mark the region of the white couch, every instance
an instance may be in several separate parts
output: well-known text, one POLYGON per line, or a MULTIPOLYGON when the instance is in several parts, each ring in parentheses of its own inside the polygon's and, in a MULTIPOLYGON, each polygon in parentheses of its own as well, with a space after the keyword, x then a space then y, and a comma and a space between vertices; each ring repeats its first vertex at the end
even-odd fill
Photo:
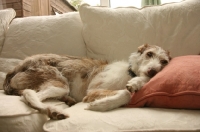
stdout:
POLYGON ((144 43, 155 44, 163 47, 171 52, 172 57, 187 55, 196 55, 200 53, 200 0, 188 0, 178 3, 174 3, 151 7, 146 7, 139 9, 132 7, 111 9, 103 7, 94 7, 84 4, 80 7, 80 12, 69 13, 56 16, 41 16, 22 18, 14 18, 16 12, 12 9, 0 10, 0 90, 0 132, 35 132, 50 131, 54 132, 73 131, 73 132, 80 131, 86 132, 93 131, 176 131, 200 131, 200 110, 195 110, 154 108, 129 108, 125 107, 106 112, 97 112, 84 110, 87 104, 81 102, 71 107, 67 107, 65 103, 54 100, 49 100, 45 102, 62 108, 66 110, 71 117, 67 119, 57 121, 53 120, 49 120, 46 116, 39 113, 20 101, 20 97, 16 96, 5 95, 2 86, 6 73, 26 57, 34 54, 45 53, 65 54, 79 56, 85 56, 95 58, 107 59, 109 61, 122 60, 127 60, 130 53, 136 51, 138 46, 144 43))

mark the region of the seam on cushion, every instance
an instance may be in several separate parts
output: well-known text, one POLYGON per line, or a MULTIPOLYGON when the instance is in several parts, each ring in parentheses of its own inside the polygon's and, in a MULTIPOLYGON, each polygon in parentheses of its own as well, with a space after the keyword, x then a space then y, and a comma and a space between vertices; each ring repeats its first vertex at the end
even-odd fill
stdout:
POLYGON ((173 97, 182 96, 189 95, 200 96, 200 92, 196 93, 198 92, 190 91, 186 91, 188 92, 182 92, 174 94, 170 94, 162 92, 152 93, 154 94, 147 95, 138 100, 136 100, 136 102, 134 104, 130 102, 131 103, 127 105, 135 105, 139 103, 144 100, 153 96, 162 96, 173 97))

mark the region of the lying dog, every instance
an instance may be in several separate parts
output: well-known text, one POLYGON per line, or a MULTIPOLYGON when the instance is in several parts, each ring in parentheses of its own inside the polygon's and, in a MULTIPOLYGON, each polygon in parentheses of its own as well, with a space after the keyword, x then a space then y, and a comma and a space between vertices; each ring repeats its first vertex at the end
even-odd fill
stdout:
POLYGON ((81 101, 90 103, 86 109, 98 111, 106 111, 114 109, 124 105, 128 104, 131 98, 131 92, 134 92, 138 90, 156 74, 166 66, 170 60, 169 52, 168 52, 157 46, 156 46, 146 44, 139 47, 137 52, 130 54, 129 63, 122 61, 114 62, 109 64, 105 61, 86 58, 82 58, 67 56, 63 56, 52 54, 44 54, 32 56, 27 58, 12 71, 7 74, 3 87, 6 94, 13 95, 22 95, 23 100, 32 107, 48 115, 52 119, 64 119, 69 116, 62 110, 58 109, 54 106, 44 105, 42 101, 49 98, 55 98, 65 102, 70 106, 81 101))

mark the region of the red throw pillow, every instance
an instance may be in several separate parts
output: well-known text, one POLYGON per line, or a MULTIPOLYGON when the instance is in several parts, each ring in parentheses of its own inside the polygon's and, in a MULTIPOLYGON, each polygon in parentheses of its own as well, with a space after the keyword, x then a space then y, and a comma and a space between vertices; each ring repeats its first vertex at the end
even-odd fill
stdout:
POLYGON ((195 55, 192 55, 188 56, 184 56, 173 58, 169 64, 160 72, 147 83, 142 89, 137 92, 132 94, 132 98, 130 104, 129 102, 128 107, 147 107, 168 108, 173 108, 194 109, 200 109, 200 56, 195 55))

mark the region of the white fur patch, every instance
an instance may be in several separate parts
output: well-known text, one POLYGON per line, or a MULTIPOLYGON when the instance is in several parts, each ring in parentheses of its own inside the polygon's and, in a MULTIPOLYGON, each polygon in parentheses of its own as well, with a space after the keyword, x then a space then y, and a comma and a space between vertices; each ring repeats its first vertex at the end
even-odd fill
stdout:
POLYGON ((116 90, 125 89, 126 84, 129 79, 131 79, 131 77, 129 76, 127 71, 128 67, 128 63, 123 61, 119 61, 110 64, 106 66, 104 70, 97 75, 91 82, 89 85, 88 90, 96 88, 103 89, 116 90), (102 84, 97 86, 99 87, 96 87, 96 84, 102 84))

